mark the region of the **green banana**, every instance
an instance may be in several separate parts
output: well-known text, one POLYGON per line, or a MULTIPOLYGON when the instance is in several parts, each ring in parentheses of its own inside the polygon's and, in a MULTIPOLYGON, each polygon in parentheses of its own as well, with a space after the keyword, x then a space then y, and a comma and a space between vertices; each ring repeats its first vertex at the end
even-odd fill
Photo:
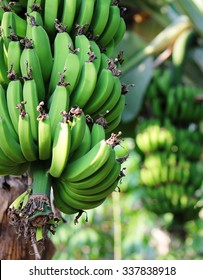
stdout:
POLYGON ((103 69, 100 74, 97 81, 96 85, 92 94, 89 100, 84 108, 84 111, 91 115, 97 111, 98 107, 103 105, 110 95, 112 91, 114 84, 113 74, 111 70, 107 69, 103 69))
POLYGON ((85 210, 92 209, 97 207, 103 203, 106 198, 106 197, 102 199, 95 201, 81 201, 77 200, 71 196, 69 192, 66 192, 67 189, 63 188, 64 182, 60 182, 61 188, 60 186, 59 191, 63 197, 64 201, 73 208, 80 210, 82 209, 85 210))
POLYGON ((10 67, 20 78, 21 73, 20 66, 20 59, 22 51, 21 49, 20 42, 18 40, 14 40, 9 42, 7 56, 7 69, 10 70, 10 67))
POLYGON ((121 115, 124 108, 126 104, 125 103, 125 96, 123 95, 121 95, 117 103, 116 104, 109 113, 106 114, 105 118, 107 122, 108 123, 112 121, 120 115, 121 115))
POLYGON ((92 148, 99 142, 104 139, 105 139, 105 131, 104 127, 100 124, 96 122, 94 122, 94 123, 91 130, 91 148, 92 148))
POLYGON ((15 140, 10 132, 6 122, 1 116, 0 121, 0 132, 1 138, 0 147, 5 155, 12 161, 18 163, 24 163, 26 160, 21 150, 20 143, 15 140))
POLYGON ((63 32, 63 28, 61 31, 62 32, 58 32, 54 40, 54 58, 52 70, 50 79, 48 92, 51 95, 55 89, 57 84, 59 80, 58 75, 64 71, 64 66, 66 59, 67 56, 70 51, 70 48, 73 48, 73 43, 71 38, 67 32, 63 32))
POLYGON ((113 38, 117 31, 119 27, 120 21, 120 10, 118 6, 111 6, 109 12, 109 16, 108 21, 104 30, 98 40, 98 43, 102 45, 104 47, 108 45, 113 38))
POLYGON ((71 144, 71 135, 69 122, 65 113, 63 113, 63 121, 59 123, 56 127, 54 134, 52 150, 51 166, 50 167, 49 172, 52 176, 56 178, 60 177, 60 176, 64 169, 67 163, 69 156, 71 144))
POLYGON ((71 156, 70 160, 71 162, 76 160, 77 159, 78 159, 84 155, 90 150, 91 146, 91 133, 88 125, 86 123, 85 125, 85 131, 84 136, 81 140, 81 144, 74 152, 71 156))
POLYGON ((11 40, 9 36, 11 33, 12 32, 14 31, 15 34, 15 25, 14 14, 11 10, 9 11, 5 11, 3 14, 1 22, 1 30, 4 44, 5 48, 5 51, 7 51, 9 43, 11 40))
POLYGON ((6 166, 8 167, 16 165, 18 163, 13 162, 10 158, 6 156, 2 149, 0 147, 0 162, 2 166, 6 167, 6 166))
POLYGON ((55 206, 62 212, 69 215, 74 214, 78 212, 78 209, 76 209, 70 206, 64 201, 64 197, 62 196, 60 190, 59 192, 60 187, 61 187, 59 182, 53 182, 52 188, 53 186, 54 202, 55 206))
POLYGON ((15 30, 14 30, 17 36, 21 38, 24 38, 26 35, 26 31, 27 25, 26 20, 19 16, 18 14, 14 13, 13 12, 14 22, 15 30))
POLYGON ((106 26, 108 21, 110 8, 111 2, 110 0, 102 1, 104 0, 96 0, 94 11, 91 23, 89 29, 92 30, 93 34, 95 37, 99 37, 103 32, 106 26))
POLYGON ((20 80, 16 78, 13 79, 15 80, 11 80, 8 85, 6 93, 6 97, 8 109, 9 114, 11 122, 16 132, 17 134, 18 132, 18 123, 19 113, 17 109, 16 110, 16 105, 21 103, 23 100, 23 90, 22 85, 20 80))
POLYGON ((110 154, 110 152, 111 148, 109 144, 107 144, 105 140, 101 140, 100 142, 95 145, 92 149, 83 156, 67 165, 67 166, 64 170, 62 176, 64 176, 69 180, 73 182, 84 179, 91 175, 99 169, 107 160, 110 154))
MULTIPOLYGON (((83 0, 80 5, 80 9, 78 15, 77 19, 76 17, 76 22, 79 26, 83 26, 85 25, 89 26, 91 22, 93 16, 95 0, 83 0)), ((88 29, 88 27, 85 28, 88 29)))
MULTIPOLYGON (((39 159, 42 160, 47 160, 51 157, 52 149, 51 126, 50 119, 49 115, 44 113, 40 111, 40 114, 37 119, 39 121, 38 126, 38 143, 39 159)), ((39 104, 38 108, 40 106, 39 104)))
POLYGON ((69 34, 71 30, 74 23, 76 12, 77 1, 73 0, 64 0, 63 2, 63 6, 61 20, 62 24, 66 25, 67 27, 67 31, 69 34))
POLYGON ((83 111, 78 108, 77 108, 73 110, 75 112, 72 118, 71 127, 71 141, 70 154, 72 154, 81 144, 83 138, 85 134, 86 120, 86 118, 83 112, 83 111))
POLYGON ((34 79, 30 78, 26 78, 23 85, 23 98, 25 111, 29 114, 31 131, 34 141, 37 141, 38 137, 38 125, 37 118, 38 116, 37 109, 36 109, 39 103, 37 88, 36 84, 34 79))
POLYGON ((60 6, 60 0, 55 0, 49 1, 51 0, 45 0, 44 11, 44 27, 47 32, 48 33, 50 38, 53 39, 56 33, 55 24, 55 19, 58 19, 58 17, 60 6))
POLYGON ((121 121, 122 115, 121 113, 119 116, 118 116, 110 122, 108 122, 107 127, 105 130, 106 134, 115 130, 115 128, 117 128, 121 121))
POLYGON ((80 50, 77 52, 79 53, 77 53, 81 62, 82 65, 83 63, 84 62, 89 60, 89 56, 90 48, 91 44, 88 38, 84 35, 77 35, 75 38, 75 48, 80 50))
POLYGON ((31 38, 33 41, 35 50, 38 56, 41 68, 44 81, 45 85, 47 83, 51 74, 53 62, 51 47, 49 40, 48 34, 47 33, 43 27, 39 25, 37 26, 35 22, 35 25, 32 26, 31 31, 31 38))
POLYGON ((88 188, 90 188, 94 186, 99 184, 101 182, 106 178, 113 168, 115 163, 116 156, 115 151, 114 149, 111 149, 110 155, 108 159, 105 164, 94 173, 90 176, 82 180, 74 182, 71 182, 66 179, 66 177, 61 176, 60 179, 61 180, 66 182, 69 186, 73 188, 82 190, 88 188))
POLYGON ((27 39, 25 39, 24 42, 24 48, 22 52, 20 62, 21 72, 23 77, 27 77, 30 73, 31 72, 32 77, 35 82, 37 87, 38 97, 40 101, 43 101, 45 98, 45 86, 44 84, 42 72, 39 59, 35 49, 33 48, 33 44, 31 40, 27 39))
POLYGON ((5 61, 4 52, 4 43, 1 31, 0 29, 0 85, 1 85, 5 88, 6 88, 9 82, 9 80, 7 76, 8 72, 7 74, 8 69, 7 66, 7 61, 5 61))
POLYGON ((1 84, 0 85, 0 117, 2 117, 6 123, 7 126, 10 132, 10 133, 15 140, 18 141, 18 136, 15 130, 11 121, 7 105, 6 96, 6 94, 1 84))
POLYGON ((118 28, 113 38, 114 44, 114 46, 118 45, 121 41, 123 39, 124 35, 126 32, 126 25, 125 21, 121 16, 118 28))
POLYGON ((97 72, 94 64, 90 58, 88 61, 84 62, 81 70, 81 74, 74 92, 71 97, 70 104, 73 108, 73 106, 78 106, 81 108, 83 108, 90 98, 95 88, 97 80, 97 72))
POLYGON ((49 109, 49 114, 51 126, 52 135, 52 139, 55 132, 55 129, 58 123, 60 122, 61 118, 61 112, 66 111, 68 110, 69 106, 69 91, 67 87, 67 84, 63 82, 63 76, 60 78, 62 79, 56 87, 51 97, 51 103, 49 109))
POLYGON ((69 87, 70 95, 74 90, 78 82, 78 80, 80 76, 81 69, 81 65, 80 60, 77 54, 78 50, 76 49, 67 54, 66 61, 65 59, 64 69, 66 69, 66 71, 64 73, 64 81, 69 83, 70 84, 69 87))
POLYGON ((91 51, 93 56, 94 54, 95 58, 93 62, 95 65, 95 67, 98 74, 100 68, 101 62, 101 52, 100 48, 97 43, 93 40, 89 40, 90 46, 90 53, 91 51))
MULTIPOLYGON (((31 123, 30 116, 23 110, 22 110, 19 116, 18 129, 19 140, 22 152, 24 156, 27 161, 34 161, 38 158, 38 154, 37 147, 34 141, 31 130, 31 123), (26 130, 26 134, 25 132, 26 130)), ((22 107, 18 108, 21 109, 21 108, 22 107)))

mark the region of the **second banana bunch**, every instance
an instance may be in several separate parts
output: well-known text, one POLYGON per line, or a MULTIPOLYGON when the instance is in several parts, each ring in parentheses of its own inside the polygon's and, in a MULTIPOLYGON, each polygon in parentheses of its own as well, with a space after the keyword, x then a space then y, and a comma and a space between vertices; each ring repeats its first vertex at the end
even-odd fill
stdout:
POLYGON ((98 207, 116 188, 123 175, 122 164, 126 158, 118 159, 114 147, 120 144, 120 133, 113 133, 120 122, 125 103, 126 86, 121 83, 123 56, 122 51, 114 55, 115 46, 120 42, 124 35, 126 28, 122 15, 125 9, 119 5, 119 1, 103 0, 21 0, 13 2, 9 2, 1 0, 0 25, 0 176, 11 175, 21 175, 27 172, 32 181, 31 188, 16 199, 9 208, 9 215, 11 223, 16 227, 18 233, 31 240, 35 235, 35 241, 43 239, 49 231, 53 232, 57 223, 53 212, 54 207, 67 214, 78 213, 76 220, 85 210, 98 207), (50 199, 53 193, 53 204, 50 199))

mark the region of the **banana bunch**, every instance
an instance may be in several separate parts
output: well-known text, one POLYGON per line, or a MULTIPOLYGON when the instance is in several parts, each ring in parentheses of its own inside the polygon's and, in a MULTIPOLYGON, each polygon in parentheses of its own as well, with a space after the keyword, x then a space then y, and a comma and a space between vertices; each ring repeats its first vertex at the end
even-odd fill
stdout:
POLYGON ((115 58, 114 53, 115 46, 121 41, 126 29, 122 14, 126 10, 118 5, 120 1, 84 0, 21 0, 13 2, 2 0, 0 4, 0 134, 0 176, 11 175, 21 175, 27 172, 31 181, 32 188, 14 201, 9 208, 9 216, 18 233, 33 242, 43 239, 49 231, 54 233, 57 222, 54 216, 54 209, 50 201, 52 190, 54 203, 56 207, 66 214, 78 213, 77 220, 83 211, 97 207, 115 190, 120 180, 124 174, 121 165, 128 157, 117 158, 114 147, 120 144, 119 135, 113 133, 120 122, 125 103, 126 86, 121 83, 123 56, 121 51, 115 58))
POLYGON ((151 119, 140 122, 136 129, 136 134, 135 141, 137 149, 142 153, 147 154, 160 150, 160 151, 164 150, 165 151, 170 151, 172 145, 175 141, 175 130, 174 126, 170 123, 170 119, 165 119, 163 124, 162 125, 161 120, 153 118, 151 118, 151 119))
POLYGON ((171 183, 154 189, 150 188, 145 188, 146 195, 144 198, 144 202, 147 209, 161 216, 164 213, 171 213, 179 219, 179 223, 183 223, 193 219, 197 218, 200 210, 200 208, 197 203, 198 199, 194 192, 193 185, 188 185, 187 188, 184 185, 176 184, 177 183, 171 184, 171 183))

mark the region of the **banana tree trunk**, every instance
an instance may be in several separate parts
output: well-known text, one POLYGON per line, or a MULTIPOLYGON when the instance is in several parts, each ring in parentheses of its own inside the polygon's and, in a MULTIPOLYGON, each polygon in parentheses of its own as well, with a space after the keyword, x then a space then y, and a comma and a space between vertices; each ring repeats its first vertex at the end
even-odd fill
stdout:
POLYGON ((17 177, 13 176, 7 176, 5 177, 0 177, 0 260, 33 260, 37 259, 46 260, 51 259, 55 251, 54 245, 51 241, 47 239, 41 248, 37 247, 33 244, 26 243, 24 238, 22 236, 18 236, 13 226, 9 222, 7 212, 9 206, 15 199, 19 195, 27 189, 28 180, 26 176, 17 177))

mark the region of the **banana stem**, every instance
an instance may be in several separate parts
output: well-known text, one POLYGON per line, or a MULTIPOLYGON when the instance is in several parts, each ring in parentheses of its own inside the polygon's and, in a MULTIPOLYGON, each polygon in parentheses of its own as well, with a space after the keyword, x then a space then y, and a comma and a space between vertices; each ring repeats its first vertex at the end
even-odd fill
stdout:
POLYGON ((47 197, 50 197, 51 185, 51 178, 48 172, 47 162, 43 162, 37 161, 32 163, 30 168, 31 176, 33 181, 32 186, 33 191, 32 192, 33 195, 42 194, 47 195, 47 197))

